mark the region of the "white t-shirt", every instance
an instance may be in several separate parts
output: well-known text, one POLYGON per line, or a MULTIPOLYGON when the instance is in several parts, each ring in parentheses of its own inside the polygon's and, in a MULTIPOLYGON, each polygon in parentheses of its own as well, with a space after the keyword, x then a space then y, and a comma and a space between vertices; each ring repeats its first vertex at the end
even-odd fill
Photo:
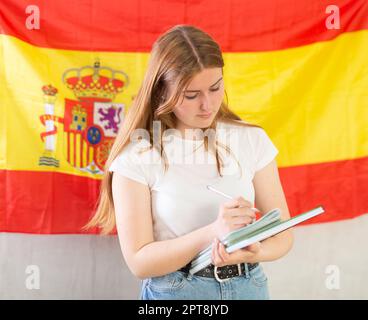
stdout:
POLYGON ((168 165, 168 170, 165 174, 163 166, 158 162, 161 158, 155 148, 140 153, 136 152, 150 144, 145 138, 138 143, 129 143, 109 167, 109 171, 115 172, 146 185, 150 187, 154 237, 156 241, 171 239, 183 235, 213 222, 217 218, 220 205, 230 200, 207 189, 207 184, 233 197, 242 196, 254 205, 255 194, 252 182, 255 172, 261 169, 274 159, 279 151, 262 128, 218 122, 217 128, 218 140, 228 146, 237 158, 241 167, 241 174, 236 162, 232 156, 227 154, 219 146, 219 152, 226 164, 223 173, 223 178, 218 175, 215 157, 211 152, 205 152, 203 141, 185 139, 175 134, 171 134, 164 144, 168 165))

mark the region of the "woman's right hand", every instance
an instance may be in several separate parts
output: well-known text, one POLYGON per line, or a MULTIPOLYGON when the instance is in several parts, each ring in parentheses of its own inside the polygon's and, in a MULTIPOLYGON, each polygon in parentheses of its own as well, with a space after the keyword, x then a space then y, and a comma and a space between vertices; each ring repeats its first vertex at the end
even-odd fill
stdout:
POLYGON ((219 240, 232 231, 240 228, 245 226, 253 221, 256 217, 255 212, 251 209, 253 204, 240 196, 229 201, 224 203, 220 206, 219 213, 217 219, 213 223, 214 231, 216 236, 219 240))

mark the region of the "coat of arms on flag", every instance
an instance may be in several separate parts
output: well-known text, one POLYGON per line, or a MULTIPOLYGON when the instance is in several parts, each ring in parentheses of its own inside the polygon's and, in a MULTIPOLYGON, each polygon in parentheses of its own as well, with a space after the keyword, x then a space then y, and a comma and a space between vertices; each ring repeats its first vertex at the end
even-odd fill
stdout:
POLYGON ((41 138, 44 143, 44 153, 39 159, 39 165, 59 167, 59 160, 56 156, 56 138, 63 139, 63 155, 69 164, 82 171, 97 174, 102 174, 104 165, 124 117, 125 104, 114 102, 116 95, 122 92, 129 84, 129 77, 122 71, 114 70, 108 67, 101 67, 97 60, 93 66, 86 66, 79 68, 72 68, 65 71, 62 77, 63 82, 73 93, 76 99, 65 98, 64 117, 54 115, 55 106, 58 90, 51 85, 43 86, 45 114, 40 116, 41 123, 46 127, 46 131, 41 133, 41 138), (58 132, 57 124, 63 124, 63 133, 58 132))

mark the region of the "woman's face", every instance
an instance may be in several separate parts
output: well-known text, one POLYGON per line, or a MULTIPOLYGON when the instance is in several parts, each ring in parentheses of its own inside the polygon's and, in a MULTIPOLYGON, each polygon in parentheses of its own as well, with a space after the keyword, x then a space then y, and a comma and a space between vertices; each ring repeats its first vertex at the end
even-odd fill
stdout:
MULTIPOLYGON (((174 108, 173 112, 177 118, 177 125, 176 129, 180 130, 184 135, 185 129, 207 128, 211 124, 220 108, 224 95, 224 84, 222 72, 222 68, 208 68, 195 75, 185 91, 181 93, 178 104, 174 108)), ((169 86, 169 95, 171 95, 171 89, 169 86)))

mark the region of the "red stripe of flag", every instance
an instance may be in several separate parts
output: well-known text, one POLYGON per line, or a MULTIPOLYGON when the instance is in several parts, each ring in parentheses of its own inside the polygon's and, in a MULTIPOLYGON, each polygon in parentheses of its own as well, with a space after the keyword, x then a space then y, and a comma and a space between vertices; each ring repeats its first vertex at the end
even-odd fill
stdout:
MULTIPOLYGON (((55 233, 82 233, 80 229, 93 213, 100 185, 100 180, 53 172, 41 172, 0 170, 0 188, 5 187, 5 189, 0 191, 0 231, 9 232, 42 233, 48 234, 55 233), (33 207, 28 207, 31 202, 33 207)), ((319 205, 325 207, 325 213, 303 224, 335 221, 352 218, 368 212, 368 194, 360 191, 368 189, 368 157, 357 159, 309 165, 303 165, 278 169, 290 210, 292 216, 309 210, 319 205)), ((89 233, 97 233, 95 229, 89 233)))
POLYGON ((345 32, 368 29, 368 0, 337 0, 332 2, 328 0, 246 0, 224 1, 217 0, 207 1, 163 1, 149 0, 141 1, 99 0, 93 1, 55 0, 51 1, 37 0, 1 0, 0 5, 0 33, 11 35, 36 46, 62 49, 96 51, 149 52, 153 43, 159 35, 176 24, 192 24, 201 28, 210 34, 218 41, 224 52, 236 52, 277 50, 305 45, 320 41, 330 40, 345 32), (28 30, 25 25, 27 15, 25 10, 29 4, 36 5, 40 8, 40 30, 28 30), (326 7, 332 4, 340 8, 340 29, 327 29, 325 23, 327 16, 326 7))

